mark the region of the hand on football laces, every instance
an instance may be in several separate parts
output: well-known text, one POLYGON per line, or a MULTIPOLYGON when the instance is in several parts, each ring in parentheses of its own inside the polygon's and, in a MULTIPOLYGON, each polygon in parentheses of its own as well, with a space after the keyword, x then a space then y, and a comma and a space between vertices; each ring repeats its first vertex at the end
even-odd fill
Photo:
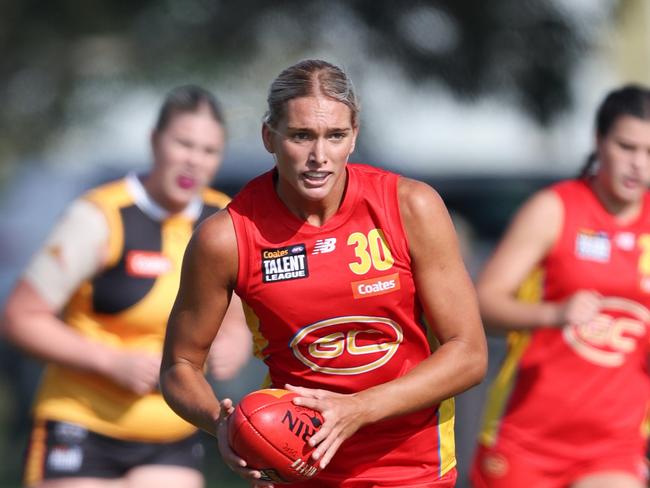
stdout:
POLYGON ((325 468, 329 463, 343 442, 350 437, 361 427, 366 423, 365 409, 362 401, 355 394, 342 394, 320 389, 314 389, 299 387, 287 384, 285 388, 296 393, 301 396, 293 400, 294 404, 311 408, 320 411, 324 419, 323 425, 318 432, 311 437, 309 441, 310 445, 318 447, 311 455, 315 460, 319 460, 321 468, 325 468))

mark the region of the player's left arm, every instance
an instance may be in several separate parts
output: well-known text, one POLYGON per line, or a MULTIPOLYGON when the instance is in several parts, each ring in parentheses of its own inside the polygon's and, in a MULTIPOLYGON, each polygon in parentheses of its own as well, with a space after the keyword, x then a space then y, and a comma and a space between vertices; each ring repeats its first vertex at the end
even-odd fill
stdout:
POLYGON ((215 436, 221 408, 213 390, 204 375, 204 367, 210 348, 221 326, 230 302, 237 272, 237 255, 236 238, 229 214, 223 210, 208 218, 199 225, 191 238, 184 255, 179 289, 169 317, 164 344, 160 375, 160 389, 167 403, 182 418, 215 436))
MULTIPOLYGON (((463 261, 454 227, 444 202, 436 191, 424 183, 402 177, 399 186, 400 210, 408 240, 416 289, 427 321, 441 345, 431 356, 406 375, 380 387, 383 399, 377 420, 418 410, 436 404, 477 384, 484 378, 487 367, 487 346, 475 289, 463 261)), ((368 390, 369 400, 374 401, 376 392, 368 390)))
POLYGON ((440 345, 433 354, 405 375, 388 382, 351 395, 342 395, 322 390, 313 390, 287 386, 304 397, 293 401, 320 410, 325 418, 324 426, 309 441, 318 445, 313 456, 326 466, 342 443, 364 425, 430 407, 479 383, 485 376, 487 365, 487 346, 474 288, 461 256, 458 242, 450 216, 441 198, 430 186, 418 181, 402 178, 398 187, 400 206, 404 228, 408 238, 415 284, 427 321, 431 325, 440 345))

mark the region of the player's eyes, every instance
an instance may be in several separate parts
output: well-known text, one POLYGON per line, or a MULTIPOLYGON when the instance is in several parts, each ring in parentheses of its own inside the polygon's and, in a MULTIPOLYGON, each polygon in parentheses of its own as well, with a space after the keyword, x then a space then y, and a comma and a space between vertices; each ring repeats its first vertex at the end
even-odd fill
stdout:
POLYGON ((296 132, 290 136, 292 140, 299 141, 299 142, 306 141, 310 140, 310 134, 306 132, 296 132))
POLYGON ((176 143, 183 147, 184 148, 190 148, 193 146, 192 142, 186 139, 178 138, 176 139, 176 143))
POLYGON ((636 149, 634 145, 632 144, 621 141, 618 141, 618 146, 625 151, 633 151, 636 149))
MULTIPOLYGON (((310 132, 304 131, 305 132, 301 131, 288 134, 289 139, 296 142, 306 142, 315 140, 318 136, 310 132)), ((348 136, 348 132, 344 131, 336 131, 331 133, 327 134, 326 139, 330 141, 336 142, 341 141, 348 136)))

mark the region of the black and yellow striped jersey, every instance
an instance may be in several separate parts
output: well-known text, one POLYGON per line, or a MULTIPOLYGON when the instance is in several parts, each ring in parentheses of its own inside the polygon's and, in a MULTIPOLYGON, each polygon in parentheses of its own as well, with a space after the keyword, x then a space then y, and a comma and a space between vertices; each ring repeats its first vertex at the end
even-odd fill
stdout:
MULTIPOLYGON (((93 189, 83 197, 100 208, 109 225, 108 264, 100 273, 81 284, 63 310, 63 320, 88 338, 119 348, 161 352, 167 320, 177 292, 184 250, 196 225, 207 216, 225 206, 229 200, 224 194, 207 188, 183 213, 167 215, 150 200, 136 176, 131 174, 125 178, 93 189)), ((34 408, 35 418, 78 423, 98 433, 122 439, 160 442, 178 439, 194 431, 195 427, 178 417, 167 405, 158 391, 140 397, 101 376, 56 365, 49 365, 44 373, 34 408)))

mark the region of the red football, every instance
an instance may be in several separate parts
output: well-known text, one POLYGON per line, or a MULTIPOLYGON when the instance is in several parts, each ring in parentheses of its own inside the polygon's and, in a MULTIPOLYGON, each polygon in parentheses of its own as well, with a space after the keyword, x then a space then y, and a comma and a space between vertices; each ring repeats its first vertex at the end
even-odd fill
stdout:
POLYGON ((229 442, 232 449, 247 462, 248 467, 261 471, 263 480, 278 483, 289 483, 308 480, 315 476, 320 470, 319 464, 310 457, 314 448, 308 445, 308 439, 322 427, 323 419, 319 412, 306 407, 294 405, 291 400, 299 395, 284 389, 263 389, 248 394, 239 402, 229 420, 229 442))

